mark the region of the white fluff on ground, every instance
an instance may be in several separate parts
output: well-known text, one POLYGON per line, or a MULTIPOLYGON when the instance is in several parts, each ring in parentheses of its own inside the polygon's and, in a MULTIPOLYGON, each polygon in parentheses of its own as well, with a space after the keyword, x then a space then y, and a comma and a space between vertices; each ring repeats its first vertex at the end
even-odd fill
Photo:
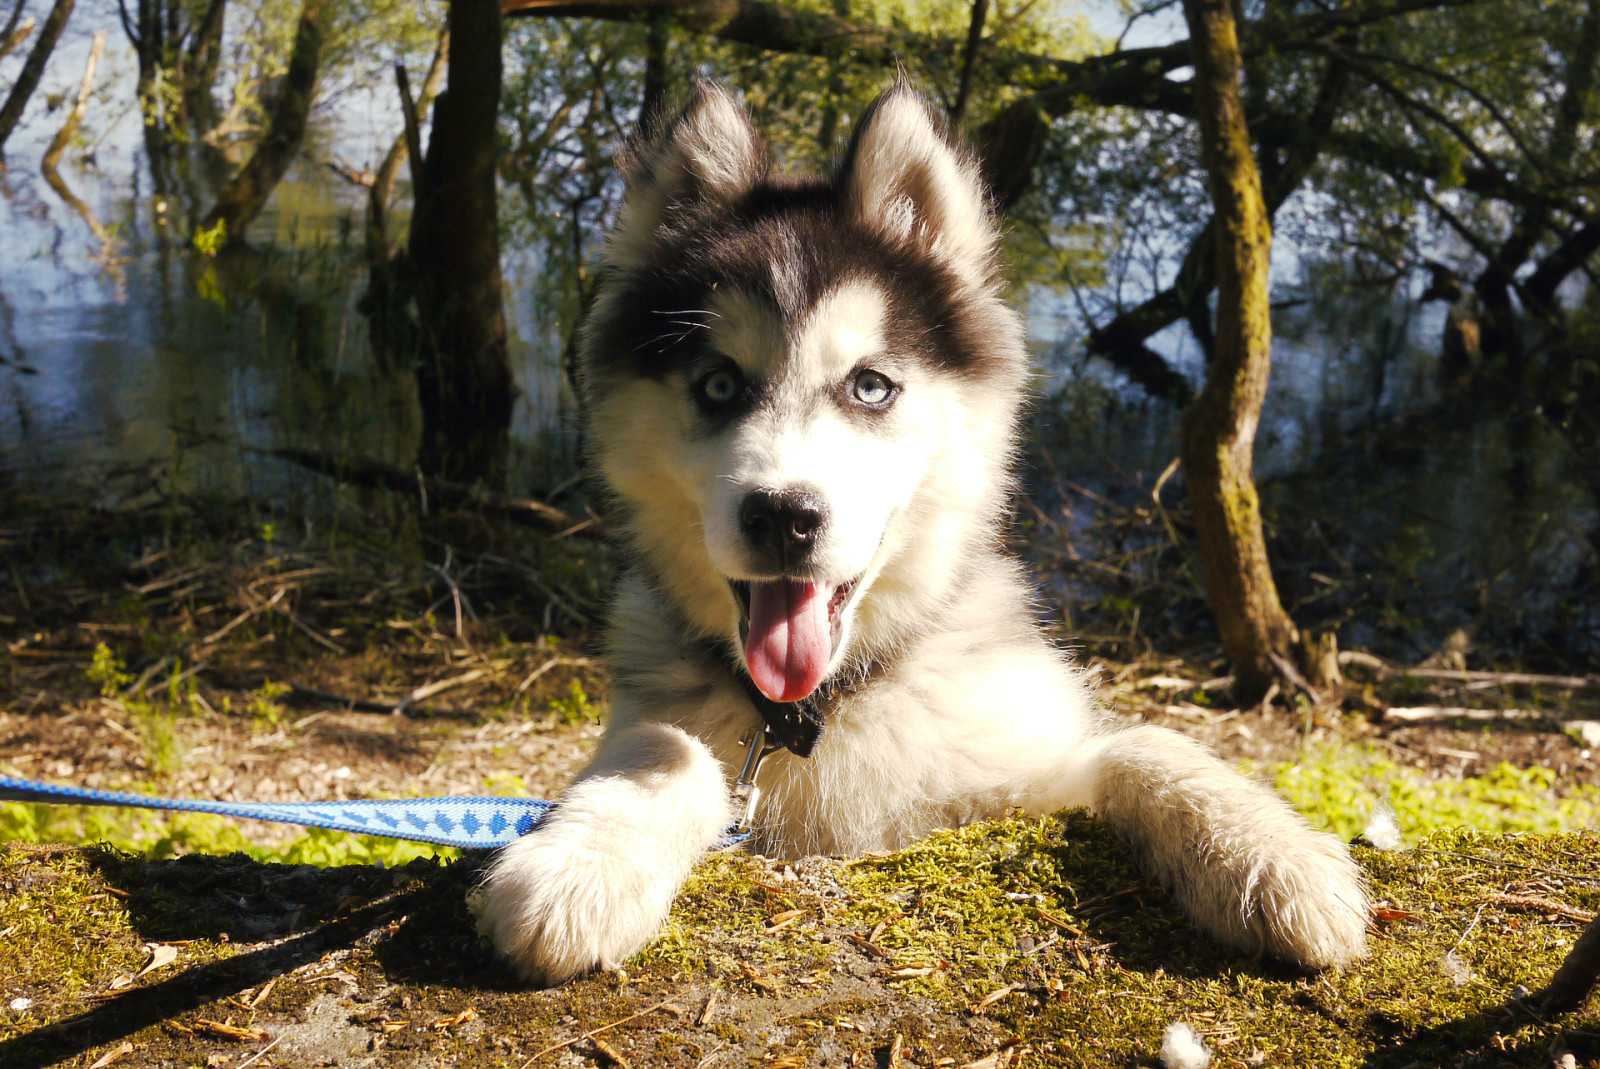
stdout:
POLYGON ((1211 1063, 1212 1053, 1196 1030, 1184 1022, 1173 1022, 1165 1029, 1160 1055, 1164 1069, 1205 1069, 1211 1063))
POLYGON ((1392 808, 1387 805, 1378 805, 1362 833, 1362 837, 1375 848, 1384 851, 1392 851, 1400 848, 1402 839, 1396 816, 1392 808))

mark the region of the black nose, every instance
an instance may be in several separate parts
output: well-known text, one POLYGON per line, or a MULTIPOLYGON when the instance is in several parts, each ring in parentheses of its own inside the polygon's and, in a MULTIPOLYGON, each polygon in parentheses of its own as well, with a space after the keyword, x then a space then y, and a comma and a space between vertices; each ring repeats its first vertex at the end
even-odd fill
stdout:
POLYGON ((739 514, 741 530, 753 549, 772 558, 771 563, 780 566, 797 562, 809 553, 827 522, 826 504, 818 494, 809 490, 791 489, 782 491, 755 490, 744 499, 739 514))

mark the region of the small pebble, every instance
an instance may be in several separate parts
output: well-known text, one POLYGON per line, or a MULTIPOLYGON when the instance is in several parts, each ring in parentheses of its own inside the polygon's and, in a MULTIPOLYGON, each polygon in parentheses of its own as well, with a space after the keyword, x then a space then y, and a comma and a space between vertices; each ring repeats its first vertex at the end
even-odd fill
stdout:
POLYGON ((34 1004, 32 999, 24 997, 19 997, 12 1000, 9 1004, 9 1008, 15 1012, 21 1012, 27 1010, 34 1004))

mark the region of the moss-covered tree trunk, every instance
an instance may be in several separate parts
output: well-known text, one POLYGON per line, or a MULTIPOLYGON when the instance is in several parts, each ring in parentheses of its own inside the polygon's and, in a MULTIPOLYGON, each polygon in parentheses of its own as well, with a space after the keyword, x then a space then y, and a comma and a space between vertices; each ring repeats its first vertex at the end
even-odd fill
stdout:
POLYGON ((424 434, 418 461, 426 473, 467 482, 499 482, 503 473, 515 389, 508 360, 499 257, 496 182, 496 128, 501 82, 501 15, 498 0, 452 0, 449 13, 450 51, 446 91, 438 98, 410 230, 408 260, 420 327, 418 382, 424 434))
POLYGON ((293 49, 280 93, 270 116, 267 132, 248 162, 222 192, 202 224, 207 230, 223 224, 228 242, 240 242, 248 225, 255 219, 287 169, 303 139, 311 106, 315 99, 329 0, 303 0, 293 49))
POLYGON ((1211 361, 1205 386, 1184 414, 1182 452, 1210 597, 1225 648, 1235 668, 1235 695, 1246 703, 1260 699, 1280 673, 1277 661, 1292 663, 1299 635, 1281 604, 1269 565, 1252 467, 1253 445, 1270 369, 1270 326, 1268 280, 1271 231, 1240 95, 1241 60, 1230 0, 1184 0, 1195 65, 1194 85, 1203 156, 1212 193, 1218 299, 1211 361))
POLYGON ((0 158, 3 158, 4 145, 18 123, 74 8, 75 0, 56 0, 33 47, 0 111, 0 158))

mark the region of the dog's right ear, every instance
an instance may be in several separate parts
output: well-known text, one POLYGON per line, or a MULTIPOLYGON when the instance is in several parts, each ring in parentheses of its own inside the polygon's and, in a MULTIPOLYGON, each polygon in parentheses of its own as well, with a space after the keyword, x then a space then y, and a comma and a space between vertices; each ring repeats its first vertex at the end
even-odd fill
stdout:
POLYGON ((734 96, 716 83, 698 82, 690 102, 657 132, 644 131, 624 168, 627 187, 612 238, 611 259, 624 264, 642 261, 651 253, 666 228, 708 206, 732 201, 750 190, 765 175, 767 164, 764 147, 744 108, 734 96))

